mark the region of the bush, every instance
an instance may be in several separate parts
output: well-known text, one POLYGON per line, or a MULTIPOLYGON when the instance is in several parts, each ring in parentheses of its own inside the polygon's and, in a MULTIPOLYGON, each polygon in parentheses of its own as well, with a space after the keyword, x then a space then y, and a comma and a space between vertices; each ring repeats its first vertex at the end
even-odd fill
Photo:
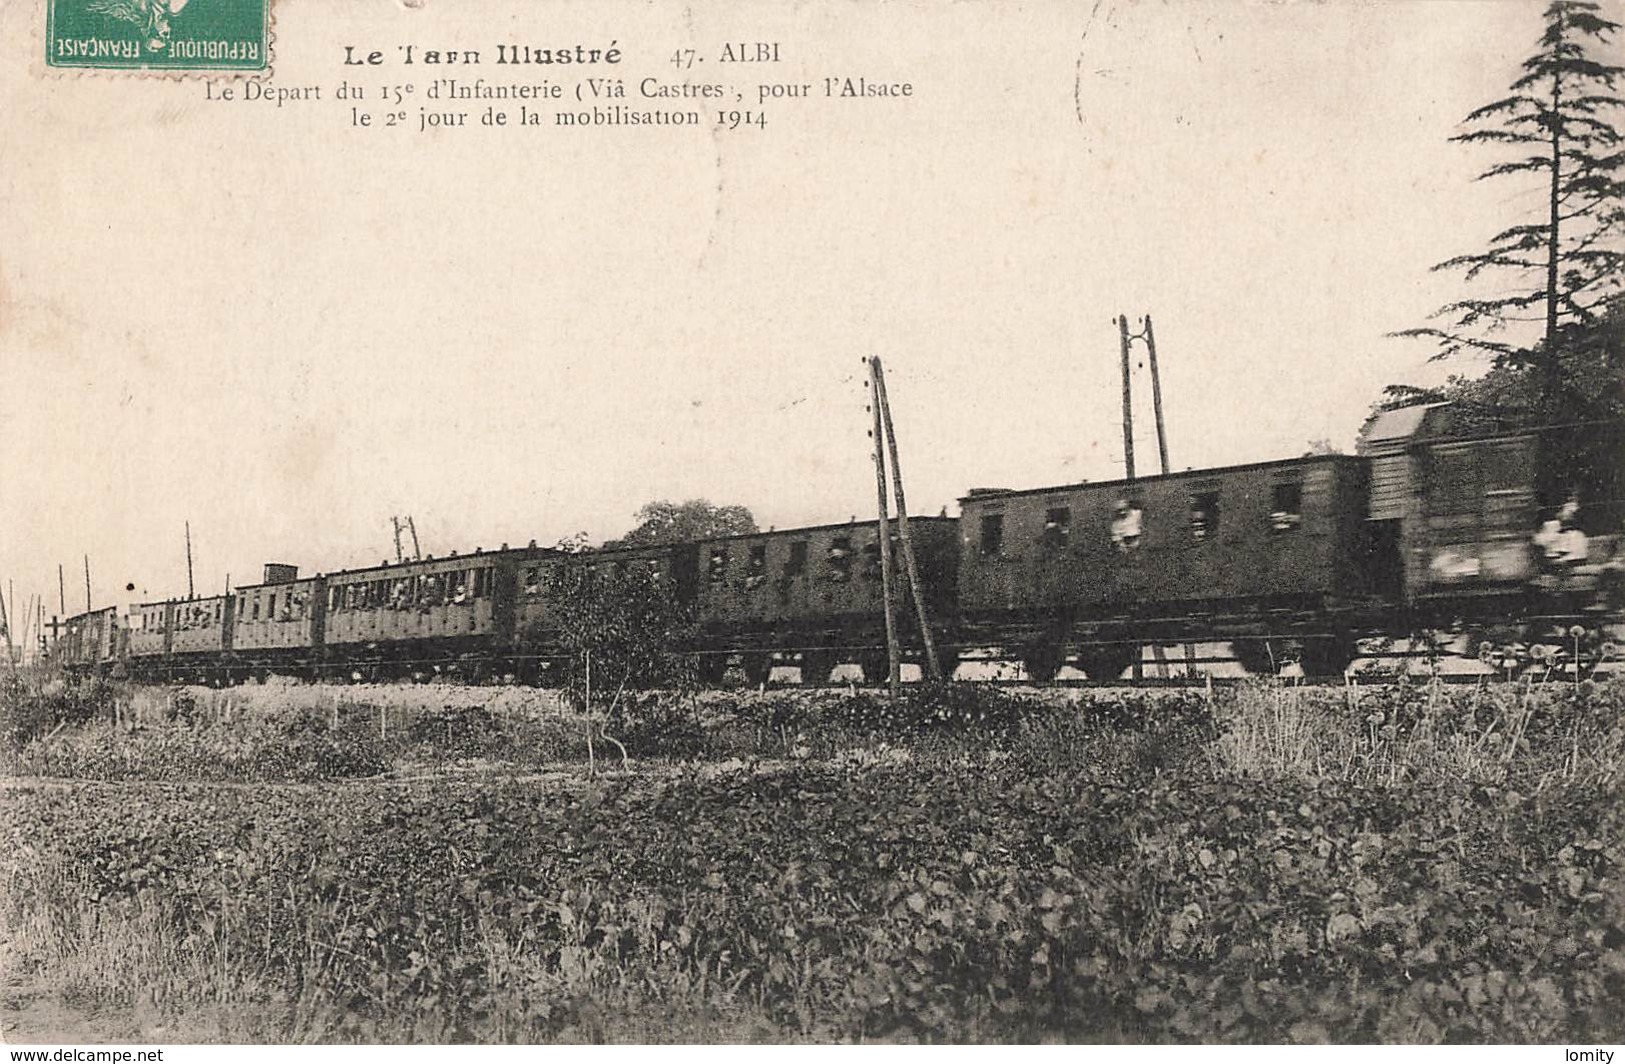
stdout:
POLYGON ((630 757, 674 760, 691 760, 705 756, 711 749, 710 737, 700 718, 695 700, 681 694, 647 692, 623 697, 615 705, 604 725, 604 732, 620 742, 630 757))
POLYGON ((856 732, 890 738, 940 733, 965 733, 988 737, 1008 735, 1024 720, 1045 711, 1044 705, 1031 697, 973 683, 909 686, 895 701, 878 694, 865 692, 840 697, 834 712, 825 719, 856 732))
POLYGON ((97 719, 112 719, 121 692, 112 684, 95 676, 80 680, 25 678, 14 671, 0 677, 0 730, 9 751, 21 751, 32 739, 49 734, 62 727, 84 724, 97 719))
POLYGON ((275 722, 270 734, 257 743, 250 776, 256 779, 318 780, 378 775, 385 771, 387 764, 375 729, 357 715, 341 716, 335 727, 329 715, 313 707, 293 712, 275 722))

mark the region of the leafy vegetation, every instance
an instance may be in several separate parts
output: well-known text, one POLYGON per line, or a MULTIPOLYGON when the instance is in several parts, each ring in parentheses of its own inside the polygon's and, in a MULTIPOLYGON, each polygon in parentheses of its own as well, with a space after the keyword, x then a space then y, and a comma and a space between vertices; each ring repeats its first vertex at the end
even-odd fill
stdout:
POLYGON ((588 776, 580 719, 569 706, 384 709, 383 702, 304 704, 278 717, 274 691, 252 705, 226 694, 186 689, 26 743, 12 768, 123 781, 10 782, 0 821, 0 917, 25 988, 93 1010, 101 1037, 131 1037, 155 1026, 194 1039, 407 1041, 654 1040, 1619 1041, 1625 1009, 1624 683, 1452 686, 1420 684, 1308 689, 1263 682, 1231 691, 1004 691, 967 685, 890 704, 837 691, 628 694, 614 723, 629 758, 588 776), (262 758, 227 754, 229 735, 264 737, 262 758), (105 753, 66 765, 73 744, 105 753))
POLYGON ((628 547, 683 543, 714 537, 753 533, 759 529, 749 508, 737 505, 718 506, 704 499, 692 499, 679 503, 658 499, 642 506, 636 514, 637 525, 620 539, 607 542, 604 547, 628 547))
POLYGON ((690 688, 696 678, 693 658, 672 648, 691 644, 694 628, 692 610, 679 601, 670 582, 641 565, 622 568, 593 565, 590 552, 549 570, 547 592, 552 611, 553 643, 561 653, 554 679, 578 707, 612 704, 619 694, 656 687, 690 688))
POLYGON ((818 761, 594 781, 490 781, 258 791, 149 784, 133 804, 126 789, 97 786, 14 790, 5 822, 4 914, 36 965, 69 981, 77 993, 117 999, 156 979, 158 1006, 230 1005, 243 1038, 586 1039, 661 1032, 660 1019, 686 1015, 788 1038, 1585 1041, 1619 1039, 1625 932, 1617 793, 1574 789, 1535 798, 1492 787, 1389 789, 1339 782, 1254 782, 1153 778, 1129 787, 1097 781, 1078 767, 1038 774, 1007 758, 864 763, 818 761), (140 928, 154 953, 139 967, 98 963, 140 928))
POLYGON ((1625 101, 1616 90, 1625 68, 1598 58, 1621 28, 1589 0, 1555 0, 1545 10, 1542 36, 1506 95, 1471 112, 1455 142, 1498 147, 1508 153, 1481 174, 1480 179, 1533 177, 1544 185, 1543 212, 1539 219, 1519 219, 1494 236, 1485 250, 1453 257, 1435 269, 1461 271, 1469 284, 1483 275, 1499 283, 1493 295, 1464 297, 1440 309, 1446 327, 1409 330, 1409 334, 1439 340, 1441 358, 1467 349, 1490 353, 1497 368, 1540 367, 1546 398, 1556 400, 1562 376, 1562 354, 1573 349, 1578 330, 1597 322, 1603 308, 1620 294, 1625 265, 1625 179, 1625 139, 1616 123, 1625 101), (1544 329, 1536 346, 1528 346, 1505 334, 1537 308, 1544 311, 1544 329))

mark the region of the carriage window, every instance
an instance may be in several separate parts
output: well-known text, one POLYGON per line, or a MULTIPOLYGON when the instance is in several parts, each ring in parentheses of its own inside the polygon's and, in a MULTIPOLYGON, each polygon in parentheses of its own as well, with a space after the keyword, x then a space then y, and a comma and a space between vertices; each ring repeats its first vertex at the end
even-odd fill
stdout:
POLYGON ((713 584, 722 582, 726 576, 728 553, 726 547, 715 547, 710 550, 709 557, 708 580, 713 584))
POLYGON ((1138 501, 1120 498, 1114 507, 1110 530, 1114 546, 1121 552, 1127 553, 1136 550, 1140 545, 1143 531, 1144 515, 1142 508, 1138 501))
POLYGON ((1053 507, 1046 510, 1045 523, 1042 540, 1045 546, 1051 549, 1059 549, 1067 543, 1070 534, 1071 512, 1070 507, 1053 507))
POLYGON ((797 540, 790 543, 788 559, 785 568, 785 575, 789 577, 799 576, 806 571, 808 552, 808 542, 804 540, 797 540))
POLYGON ((828 554, 828 561, 830 569, 830 579, 834 581, 844 581, 849 578, 851 566, 851 541, 849 537, 837 537, 832 539, 828 554))
POLYGON ((252 610, 251 619, 256 620, 260 619, 260 602, 258 597, 256 596, 252 606, 252 610))
POLYGON ((1302 486, 1298 483, 1276 483, 1272 489, 1272 496, 1270 520, 1272 532, 1279 533, 1297 529, 1301 523, 1302 497, 1302 486))
POLYGON ((867 579, 876 580, 882 577, 882 565, 879 540, 877 540, 866 544, 863 549, 863 555, 864 561, 862 575, 867 579))
POLYGON ((746 579, 746 589, 753 589, 762 584, 766 578, 766 544, 755 544, 750 547, 748 558, 748 569, 746 579))
POLYGON ((484 597, 487 593, 488 578, 490 570, 485 568, 481 568, 473 570, 473 596, 477 598, 484 597))
POLYGON ((1192 540, 1201 541, 1213 538, 1217 535, 1220 515, 1219 492, 1215 491, 1196 492, 1191 496, 1190 517, 1192 540))
POLYGON ((980 534, 980 553, 984 556, 990 556, 1000 554, 1002 549, 1004 526, 1004 514, 988 514, 981 517, 980 534))

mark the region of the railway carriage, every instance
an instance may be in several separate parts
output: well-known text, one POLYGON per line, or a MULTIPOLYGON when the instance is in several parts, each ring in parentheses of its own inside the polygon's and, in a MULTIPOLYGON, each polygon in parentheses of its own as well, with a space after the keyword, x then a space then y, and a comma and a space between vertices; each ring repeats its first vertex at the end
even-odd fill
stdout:
POLYGON ((1517 638, 1544 638, 1529 625, 1566 628, 1601 614, 1619 613, 1625 594, 1625 424, 1613 422, 1469 433, 1454 425, 1448 407, 1430 407, 1405 418, 1384 416, 1376 430, 1377 445, 1364 444, 1383 489, 1371 492, 1371 520, 1395 530, 1384 538, 1398 545, 1404 603, 1410 626, 1518 629, 1517 638))
MULTIPOLYGON (((755 683, 766 676, 773 654, 798 654, 804 679, 825 680, 836 662, 857 660, 868 678, 878 678, 887 668, 884 644, 879 522, 854 522, 706 539, 689 547, 696 572, 695 609, 705 646, 714 652, 704 659, 703 673, 717 674, 726 650, 742 651, 746 676, 755 683)), ((941 518, 910 518, 910 530, 930 618, 939 626, 951 621, 957 553, 956 520, 941 518)), ((906 588, 896 521, 890 527, 898 629, 907 657, 918 658, 924 650, 906 588)))
POLYGON ((170 604, 167 667, 171 676, 205 682, 221 680, 220 672, 231 650, 232 618, 234 600, 229 596, 222 595, 177 601, 170 604))
POLYGON ((514 563, 511 551, 467 554, 332 573, 325 578, 322 642, 329 663, 379 676, 423 675, 447 670, 471 677, 487 673, 497 648, 506 642, 512 621, 512 588, 514 563))
POLYGON ((296 567, 273 563, 266 565, 263 583, 238 587, 234 592, 231 669, 238 675, 263 675, 270 671, 314 671, 324 645, 326 581, 321 576, 299 579, 296 567))
POLYGON ((171 626, 175 603, 167 601, 141 603, 133 607, 129 618, 128 653, 132 672, 138 675, 161 675, 165 661, 170 652, 171 626))
POLYGON ((54 659, 72 672, 89 672, 106 671, 121 659, 122 644, 116 608, 108 607, 67 617, 53 651, 54 659))
MULTIPOLYGON (((1336 673, 1353 656, 1354 636, 1501 625, 1524 639, 1574 627, 1619 639, 1625 580, 1625 422, 1467 433, 1447 406, 1386 411, 1364 427, 1357 456, 1317 456, 1100 483, 971 492, 961 500, 961 516, 911 520, 921 583, 945 666, 966 646, 1014 649, 1035 678, 1049 678, 1072 657, 1091 678, 1116 677, 1139 658, 1141 645, 1226 640, 1249 671, 1273 671, 1284 651, 1311 673, 1336 673)), ((589 581, 599 572, 653 579, 694 613, 702 676, 716 678, 736 658, 752 681, 763 679, 774 661, 799 663, 806 680, 821 680, 838 661, 858 661, 871 679, 885 671, 881 551, 900 562, 895 523, 883 544, 876 522, 854 522, 577 553, 535 547, 391 564, 300 579, 293 566, 267 565, 264 581, 223 596, 139 604, 124 620, 110 607, 69 618, 53 653, 73 671, 128 671, 139 677, 232 680, 273 671, 368 677, 513 675, 530 682, 560 650, 558 596, 580 586, 560 578, 566 565, 589 581)), ((907 657, 919 659, 924 648, 899 565, 895 614, 907 657)))
POLYGON ((1073 651, 1090 678, 1113 678, 1137 658, 1141 640, 1179 641, 1221 635, 1289 634, 1310 614, 1350 608, 1368 599, 1373 585, 1370 552, 1364 529, 1365 462, 1348 456, 1318 456, 1117 481, 1016 491, 978 491, 961 500, 960 616, 967 640, 1020 645, 1030 674, 1048 679, 1073 651))

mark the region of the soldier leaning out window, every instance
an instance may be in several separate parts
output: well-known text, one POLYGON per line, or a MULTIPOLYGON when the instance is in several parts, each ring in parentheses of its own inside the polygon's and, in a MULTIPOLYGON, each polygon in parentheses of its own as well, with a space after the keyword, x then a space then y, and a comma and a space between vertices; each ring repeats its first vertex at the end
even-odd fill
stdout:
POLYGON ((1215 537, 1218 530, 1220 509, 1218 491, 1194 493, 1192 497, 1190 515, 1191 532, 1193 540, 1202 541, 1215 537))
POLYGON ((1058 550, 1067 544, 1070 533, 1071 511, 1070 507, 1053 507, 1046 511, 1045 522, 1041 542, 1047 549, 1058 550))
POLYGON ((1140 546, 1143 529, 1143 511, 1138 502, 1124 498, 1117 502, 1111 524, 1111 534, 1114 545, 1118 550, 1125 553, 1135 550, 1140 546))
POLYGON ((1579 500, 1572 498, 1556 511, 1551 518, 1544 522, 1541 529, 1534 538, 1535 545, 1541 550, 1543 560, 1549 568, 1569 567, 1582 565, 1587 561, 1589 553, 1589 539, 1578 526, 1579 500))
POLYGON ((1270 520, 1272 532, 1278 533, 1294 530, 1301 524, 1302 489, 1301 484, 1293 482, 1273 485, 1270 520))
POLYGON ((847 537, 839 537, 832 540, 828 553, 829 579, 835 582, 843 582, 849 579, 851 566, 851 540, 847 537))
POLYGON ((754 589, 766 581, 766 548, 765 544, 751 546, 749 555, 746 582, 747 589, 754 589))

